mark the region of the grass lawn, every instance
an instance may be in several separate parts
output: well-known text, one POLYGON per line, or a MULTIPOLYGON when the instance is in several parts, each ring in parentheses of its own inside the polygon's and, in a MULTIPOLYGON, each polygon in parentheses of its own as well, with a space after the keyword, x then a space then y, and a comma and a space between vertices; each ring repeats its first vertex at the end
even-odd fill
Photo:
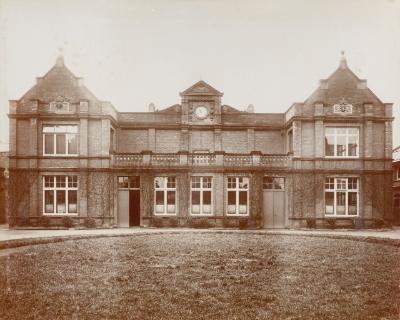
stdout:
POLYGON ((7 319, 351 319, 400 319, 400 251, 398 247, 357 241, 298 236, 225 233, 183 233, 179 234, 158 234, 68 241, 20 248, 0 257, 0 319, 7 319))

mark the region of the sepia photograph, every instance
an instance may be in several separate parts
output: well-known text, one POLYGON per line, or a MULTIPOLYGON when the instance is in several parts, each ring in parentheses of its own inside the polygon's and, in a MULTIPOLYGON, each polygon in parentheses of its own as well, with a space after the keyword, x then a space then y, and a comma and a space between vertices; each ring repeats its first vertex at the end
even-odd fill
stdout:
POLYGON ((159 320, 226 320, 269 319, 400 320, 400 0, 4 0, 0 0, 0 320, 117 319, 159 320))

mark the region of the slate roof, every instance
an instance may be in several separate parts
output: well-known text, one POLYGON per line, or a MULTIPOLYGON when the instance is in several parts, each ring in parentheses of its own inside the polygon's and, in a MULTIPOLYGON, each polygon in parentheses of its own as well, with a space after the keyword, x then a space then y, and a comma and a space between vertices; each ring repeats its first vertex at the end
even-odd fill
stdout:
POLYGON ((340 100, 344 98, 349 103, 355 105, 361 105, 365 103, 369 103, 373 105, 380 105, 384 104, 380 100, 366 85, 366 80, 363 80, 357 77, 348 67, 346 59, 343 56, 339 66, 328 79, 322 80, 320 87, 303 103, 306 105, 312 105, 319 103, 330 105, 340 102, 340 100))
POLYGON ((77 77, 66 67, 62 56, 59 56, 56 63, 43 77, 37 78, 37 84, 32 87, 19 101, 22 102, 32 100, 39 100, 46 103, 54 101, 59 97, 63 97, 67 101, 73 103, 77 103, 81 100, 98 101, 98 100, 83 84, 82 78, 77 77))

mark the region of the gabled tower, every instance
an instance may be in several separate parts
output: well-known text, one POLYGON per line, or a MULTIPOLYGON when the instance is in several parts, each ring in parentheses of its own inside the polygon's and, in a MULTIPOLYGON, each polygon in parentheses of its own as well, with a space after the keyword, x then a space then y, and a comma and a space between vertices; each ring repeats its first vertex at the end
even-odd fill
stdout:
POLYGON ((212 125, 221 123, 221 98, 223 94, 205 82, 201 80, 181 93, 182 101, 182 124, 203 125, 212 125))

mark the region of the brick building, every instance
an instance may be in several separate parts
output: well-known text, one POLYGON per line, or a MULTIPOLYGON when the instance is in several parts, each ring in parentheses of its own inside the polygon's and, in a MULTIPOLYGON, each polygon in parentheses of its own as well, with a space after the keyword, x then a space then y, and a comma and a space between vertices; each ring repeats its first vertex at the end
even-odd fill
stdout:
POLYGON ((7 222, 6 211, 6 192, 8 172, 8 152, 0 152, 0 224, 4 224, 7 222))
POLYGON ((313 94, 303 103, 295 103, 285 113, 255 113, 251 104, 245 112, 221 103, 223 94, 202 80, 180 93, 181 102, 162 110, 156 110, 152 104, 147 112, 118 112, 109 102, 99 101, 84 85, 82 79, 75 76, 65 67, 63 59, 59 57, 54 67, 43 77, 19 100, 10 102, 10 220, 13 224, 41 222, 44 216, 53 225, 68 215, 76 224, 91 221, 104 226, 174 226, 178 225, 257 226, 273 228, 355 223, 366 226, 378 219, 391 220, 392 210, 392 160, 392 104, 382 102, 367 86, 366 80, 361 80, 348 68, 346 60, 342 57, 338 68, 329 78, 322 80, 313 94))
POLYGON ((399 225, 400 225, 400 145, 393 150, 393 218, 394 224, 399 225))

